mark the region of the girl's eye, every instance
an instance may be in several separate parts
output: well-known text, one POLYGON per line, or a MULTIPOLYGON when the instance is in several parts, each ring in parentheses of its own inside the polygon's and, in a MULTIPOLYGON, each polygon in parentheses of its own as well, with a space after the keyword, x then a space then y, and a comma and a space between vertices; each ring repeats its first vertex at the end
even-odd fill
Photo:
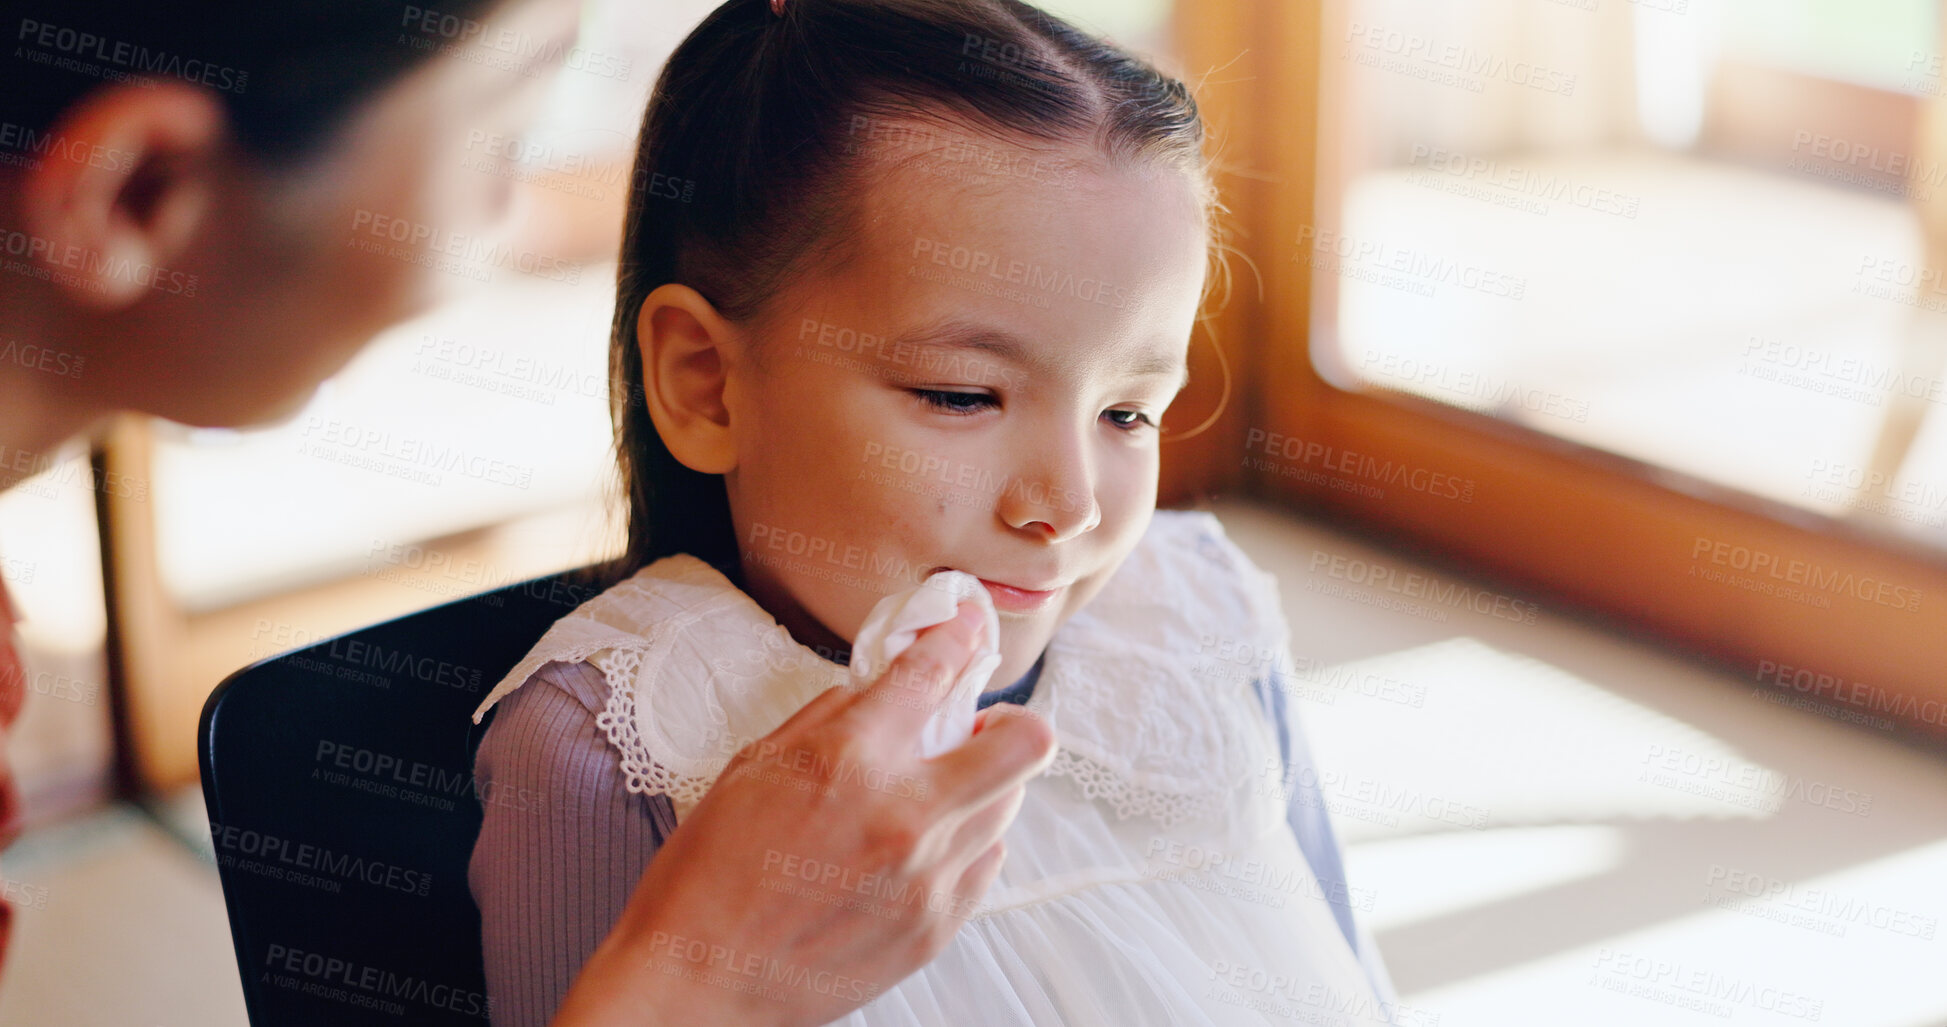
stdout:
MULTIPOLYGON (((997 398, 988 393, 927 389, 911 389, 912 394, 923 404, 930 408, 946 413, 958 415, 971 415, 998 406, 997 398)), ((1157 428, 1156 421, 1143 411, 1112 409, 1103 413, 1117 429, 1132 433, 1145 428, 1157 428)))
POLYGON ((943 412, 963 415, 972 414, 996 405, 995 398, 987 393, 921 389, 913 389, 913 394, 925 405, 943 412))

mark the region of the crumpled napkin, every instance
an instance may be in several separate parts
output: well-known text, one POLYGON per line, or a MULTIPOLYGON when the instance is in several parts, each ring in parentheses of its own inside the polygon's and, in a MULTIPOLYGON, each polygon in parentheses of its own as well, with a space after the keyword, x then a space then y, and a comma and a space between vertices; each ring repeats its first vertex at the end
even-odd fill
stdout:
POLYGON ((915 641, 919 631, 953 619, 960 598, 969 598, 982 609, 986 628, 971 659, 940 709, 924 724, 918 746, 923 758, 932 758, 961 744, 971 735, 979 697, 1000 662, 998 620, 989 593, 976 577, 961 571, 947 570, 934 573, 916 587, 882 598, 870 612, 853 643, 849 667, 852 687, 861 688, 878 679, 893 660, 915 641))

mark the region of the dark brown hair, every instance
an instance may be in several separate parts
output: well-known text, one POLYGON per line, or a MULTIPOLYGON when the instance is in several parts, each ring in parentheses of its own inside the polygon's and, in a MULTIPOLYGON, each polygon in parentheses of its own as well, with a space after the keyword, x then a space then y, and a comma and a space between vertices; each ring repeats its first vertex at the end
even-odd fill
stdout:
POLYGON ((0 119, 19 133, 42 133, 82 96, 122 76, 184 81, 210 89, 225 105, 234 135, 249 154, 285 164, 310 156, 360 105, 458 37, 478 31, 480 22, 504 6, 505 0, 444 0, 430 11, 422 0, 201 0, 96 0, 83 4, 57 0, 0 0, 0 21, 15 52, 0 94, 0 119))
POLYGON ((915 121, 1048 146, 1085 144, 1112 165, 1149 164, 1186 170, 1212 204, 1198 109, 1186 86, 1152 64, 1019 0, 788 0, 780 17, 765 0, 728 0, 701 23, 670 57, 649 101, 640 138, 624 231, 611 347, 612 411, 622 484, 629 503, 627 550, 610 571, 619 578, 667 554, 691 553, 738 581, 738 556, 723 479, 682 466, 659 438, 645 404, 636 325, 642 302, 656 287, 676 281, 694 288, 732 322, 754 322, 783 282, 815 260, 835 257, 862 179, 847 173, 861 166, 856 126, 915 121))

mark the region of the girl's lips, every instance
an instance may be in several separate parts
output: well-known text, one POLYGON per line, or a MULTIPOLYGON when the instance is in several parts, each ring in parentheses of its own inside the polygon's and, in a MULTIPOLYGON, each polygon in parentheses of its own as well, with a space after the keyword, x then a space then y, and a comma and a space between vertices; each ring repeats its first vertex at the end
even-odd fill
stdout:
POLYGON ((1027 590, 979 578, 988 591, 997 610, 1015 613, 1034 613, 1046 608, 1059 596, 1066 586, 1048 590, 1027 590))
MULTIPOLYGON (((1050 606, 1067 588, 1066 584, 1043 590, 1026 589, 982 578, 975 576, 987 590, 998 613, 1027 614, 1038 612, 1050 606)), ((959 569, 942 565, 931 569, 928 575, 942 571, 959 569)))

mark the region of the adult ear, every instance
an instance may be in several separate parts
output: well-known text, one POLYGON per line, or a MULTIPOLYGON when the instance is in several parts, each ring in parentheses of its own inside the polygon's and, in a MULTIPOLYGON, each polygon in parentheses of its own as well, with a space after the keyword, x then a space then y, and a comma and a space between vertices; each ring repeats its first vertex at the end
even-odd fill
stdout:
POLYGON ((22 225, 29 234, 30 255, 57 272, 50 279, 77 303, 107 310, 129 307, 148 293, 158 280, 169 281, 173 265, 186 253, 209 215, 215 175, 226 144, 227 120, 220 101, 209 91, 181 83, 154 80, 147 85, 121 84, 94 90, 66 108, 49 130, 47 153, 23 175, 20 192, 22 225))
POLYGON ((681 463, 698 473, 725 474, 737 467, 737 460, 727 396, 729 366, 735 355, 728 349, 739 341, 736 329, 703 296, 688 286, 671 283, 658 287, 646 297, 636 321, 637 341, 641 354, 645 400, 654 425, 671 454, 681 463))

